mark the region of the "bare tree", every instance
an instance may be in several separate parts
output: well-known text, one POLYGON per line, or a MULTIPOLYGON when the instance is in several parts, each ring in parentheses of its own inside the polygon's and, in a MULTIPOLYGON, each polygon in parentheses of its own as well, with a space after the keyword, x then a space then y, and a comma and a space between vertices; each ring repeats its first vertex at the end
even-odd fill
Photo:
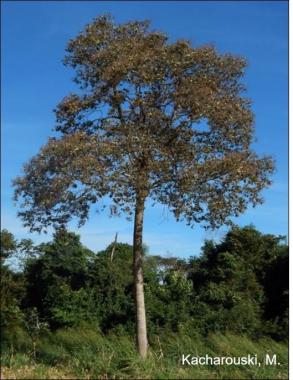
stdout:
POLYGON ((51 139, 24 167, 24 173, 14 181, 16 199, 22 198, 20 217, 31 230, 41 231, 51 225, 55 227, 66 224, 72 217, 78 217, 80 225, 86 222, 91 204, 98 206, 102 197, 109 196, 112 200, 111 213, 134 215, 133 251, 138 351, 143 358, 147 353, 147 336, 143 281, 143 256, 142 243, 145 202, 147 198, 166 205, 171 209, 177 220, 186 220, 187 224, 201 223, 205 227, 215 228, 225 223, 231 223, 231 216, 237 216, 244 211, 249 203, 256 205, 262 201, 260 191, 271 183, 269 179, 274 165, 269 156, 260 158, 249 148, 253 138, 253 117, 250 107, 250 101, 243 96, 244 86, 241 80, 246 64, 244 59, 229 54, 221 55, 211 46, 193 48, 188 41, 168 42, 168 38, 162 33, 150 30, 148 22, 137 21, 119 25, 115 24, 109 15, 95 18, 76 38, 69 41, 64 64, 76 70, 75 82, 80 86, 79 92, 65 97, 55 110, 57 120, 55 130, 61 134, 51 139))
POLYGON ((114 256, 115 250, 117 242, 118 233, 116 231, 115 237, 111 251, 110 260, 112 263, 114 256))

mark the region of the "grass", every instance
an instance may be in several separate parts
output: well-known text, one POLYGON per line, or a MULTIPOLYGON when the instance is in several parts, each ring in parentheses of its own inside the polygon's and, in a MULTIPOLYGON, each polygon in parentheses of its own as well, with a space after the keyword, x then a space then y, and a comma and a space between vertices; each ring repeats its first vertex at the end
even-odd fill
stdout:
POLYGON ((36 356, 34 357, 30 338, 22 332, 14 335, 14 341, 4 346, 2 350, 2 379, 288 379, 288 349, 286 344, 273 341, 269 339, 261 339, 257 341, 253 341, 244 336, 214 334, 204 338, 197 336, 191 336, 171 334, 159 337, 155 336, 151 337, 149 354, 146 360, 142 361, 136 353, 134 341, 131 337, 122 335, 109 335, 105 336, 89 328, 65 329, 53 333, 48 333, 38 339, 36 346, 36 356), (276 354, 280 365, 242 366, 214 366, 210 365, 194 366, 182 366, 181 361, 182 354, 190 354, 194 356, 203 356, 207 354, 211 356, 244 356, 248 354, 257 354, 261 362, 265 354, 276 354))

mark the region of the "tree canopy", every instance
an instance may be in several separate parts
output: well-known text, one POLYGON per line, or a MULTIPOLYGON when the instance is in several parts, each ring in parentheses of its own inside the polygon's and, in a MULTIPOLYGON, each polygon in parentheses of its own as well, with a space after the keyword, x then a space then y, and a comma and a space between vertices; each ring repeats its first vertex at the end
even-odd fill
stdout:
MULTIPOLYGON (((253 337, 270 336, 276 339, 287 339, 288 327, 288 294, 289 284, 288 247, 279 236, 259 233, 252 225, 241 228, 234 228, 227 233, 222 242, 217 243, 210 241, 205 242, 201 254, 183 260, 176 257, 169 258, 145 254, 144 274, 147 319, 151 342, 155 341, 157 335, 184 332, 188 335, 198 333, 204 336, 212 332, 243 334, 253 337)), ((135 322, 132 271, 132 246, 117 242, 113 259, 111 260, 112 243, 103 251, 93 253, 81 244, 78 235, 63 230, 56 234, 50 242, 34 245, 36 256, 26 255, 26 261, 20 272, 16 273, 5 264, 1 269, 1 322, 6 331, 3 337, 12 336, 17 325, 24 326, 27 318, 34 309, 37 313, 40 322, 47 323, 51 330, 71 327, 76 328, 83 324, 90 324, 93 328, 106 334, 111 333, 116 334, 125 333, 133 335, 135 322)), ((2 246, 6 244, 3 239, 2 246)))
POLYGON ((60 133, 60 137, 53 137, 25 167, 23 175, 15 180, 16 198, 23 198, 22 209, 19 213, 25 224, 33 230, 45 229, 49 225, 63 225, 75 215, 84 224, 91 204, 102 206, 100 199, 107 194, 112 198, 111 212, 131 215, 134 210, 137 195, 165 204, 171 209, 177 219, 183 218, 190 224, 199 222, 205 225, 214 227, 230 222, 230 216, 237 215, 244 211, 250 202, 255 205, 261 201, 260 191, 270 184, 270 175, 273 170, 273 161, 268 157, 259 158, 250 148, 254 131, 250 100, 243 96, 245 88, 242 79, 246 65, 245 59, 228 54, 219 54, 213 46, 192 47, 188 41, 182 40, 171 43, 165 34, 150 29, 149 22, 131 22, 117 26, 110 16, 102 16, 95 19, 75 38, 69 41, 64 63, 76 71, 75 81, 81 90, 64 98, 56 108, 56 131, 60 133))

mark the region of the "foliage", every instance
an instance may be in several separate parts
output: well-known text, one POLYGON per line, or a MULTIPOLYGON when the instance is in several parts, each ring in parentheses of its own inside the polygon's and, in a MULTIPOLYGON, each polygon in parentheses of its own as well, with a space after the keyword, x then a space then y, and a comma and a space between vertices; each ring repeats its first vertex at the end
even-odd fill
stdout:
MULTIPOLYGON (((202 250, 202 257, 190 259, 189 276, 193 282, 193 286, 196 290, 195 297, 195 313, 204 307, 208 329, 223 331, 227 330, 255 335, 260 334, 263 328, 262 321, 275 315, 273 309, 278 309, 279 318, 284 315, 288 306, 288 261, 287 246, 280 244, 282 237, 270 235, 263 235, 252 226, 248 226, 243 228, 235 227, 227 234, 222 243, 216 244, 207 240, 202 250)), ((286 332, 282 335, 274 334, 274 338, 286 336, 286 332)), ((274 323, 278 324, 281 321, 276 319, 274 323)))
POLYGON ((289 255, 288 246, 284 245, 275 248, 275 254, 273 259, 269 265, 264 278, 264 287, 266 296, 265 311, 265 318, 270 322, 266 324, 267 328, 267 333, 276 339, 288 339, 289 327, 289 255))
POLYGON ((22 311, 20 307, 21 301, 25 293, 25 289, 24 284, 25 280, 23 274, 19 274, 12 272, 7 266, 2 266, 1 269, 1 329, 4 327, 8 329, 12 329, 22 321, 23 315, 22 311))
POLYGON ((31 244, 27 245, 29 253, 22 272, 15 272, 6 265, 2 264, 2 329, 2 357, 3 377, 32 378, 100 378, 104 377, 139 378, 287 378, 288 302, 288 247, 282 243, 282 237, 262 234, 252 226, 231 229, 221 243, 206 241, 200 256, 186 260, 149 255, 145 251, 145 285, 150 351, 147 361, 142 362, 136 353, 133 345, 134 315, 132 268, 132 249, 131 245, 115 242, 96 255, 80 243, 79 236, 63 229, 56 231, 52 242, 34 246, 35 255, 31 256, 31 244), (276 353, 282 365, 262 367, 225 367, 217 368, 209 366, 188 368, 178 365, 182 353, 194 353, 202 354, 242 356, 252 352, 262 357, 265 353, 276 353), (278 344, 275 340, 286 341, 278 344))
POLYGON ((38 247, 40 256, 34 259, 30 259, 25 268, 25 275, 28 281, 26 297, 24 301, 24 307, 28 308, 35 307, 39 310, 41 318, 45 317, 52 327, 72 325, 88 319, 92 314, 90 299, 90 293, 85 289, 88 273, 88 262, 94 257, 93 253, 81 244, 78 236, 63 229, 60 229, 55 233, 53 242, 42 244, 38 247))
POLYGON ((5 229, 4 229, 2 230, 1 231, 1 260, 8 258, 10 255, 14 253, 17 247, 17 243, 14 237, 10 232, 5 229))
MULTIPOLYGON (((242 228, 236 227, 229 231, 222 242, 216 243, 209 241, 205 242, 201 255, 185 261, 175 258, 166 258, 145 254, 144 260, 147 315, 150 343, 154 334, 160 334, 166 331, 180 332, 195 331, 200 334, 206 335, 212 331, 228 331, 238 334, 246 334, 252 337, 268 335, 276 339, 288 339, 288 247, 282 243, 282 237, 262 234, 252 226, 242 228)), ((132 265, 133 258, 131 245, 113 242, 103 251, 95 254, 80 244, 79 236, 62 229, 56 232, 52 242, 34 246, 35 256, 30 256, 30 249, 22 272, 15 272, 6 265, 2 264, 2 325, 8 332, 17 326, 25 326, 34 307, 37 312, 40 323, 49 323, 51 329, 63 327, 78 326, 82 323, 91 321, 92 325, 105 333, 111 332, 120 335, 126 333, 133 334, 135 321, 134 316, 132 265)))
POLYGON ((106 331, 109 329, 120 326, 120 328, 129 329, 133 332, 134 317, 135 315, 133 297, 133 283, 132 266, 133 256, 132 247, 127 244, 117 243, 115 246, 115 252, 111 261, 111 253, 113 248, 113 244, 109 245, 106 250, 100 252, 96 255, 95 259, 91 265, 89 275, 89 287, 93 289, 96 307, 98 313, 101 328, 106 331))
POLYGON ((177 219, 183 218, 190 224, 200 222, 213 227, 230 222, 230 215, 238 215, 246 209, 248 203, 256 204, 261 202, 260 191, 270 184, 270 175, 273 170, 273 161, 268 157, 259 158, 250 148, 253 137, 253 117, 248 99, 243 96, 244 87, 242 80, 246 63, 244 59, 230 54, 221 55, 212 46, 192 47, 189 42, 183 40, 170 43, 166 35, 151 30, 148 21, 137 21, 116 25, 110 16, 102 16, 95 19, 75 38, 69 41, 64 63, 76 71, 75 81, 81 89, 80 94, 69 94, 56 108, 56 131, 61 133, 60 138, 51 138, 35 157, 25 165, 23 175, 15 180, 15 197, 23 199, 22 208, 19 214, 32 231, 44 229, 50 224, 62 226, 73 217, 78 217, 81 223, 85 223, 90 206, 107 194, 112 198, 111 212, 132 215, 138 199, 143 200, 147 197, 169 206, 177 219))
POLYGON ((8 259, 16 254, 18 246, 18 242, 10 232, 4 229, 5 230, 1 230, 1 262, 0 260, 1 271, 1 332, 3 327, 7 329, 12 329, 21 323, 23 316, 20 306, 21 300, 24 294, 24 284, 25 280, 22 273, 15 273, 10 269, 6 263, 7 259, 8 259))

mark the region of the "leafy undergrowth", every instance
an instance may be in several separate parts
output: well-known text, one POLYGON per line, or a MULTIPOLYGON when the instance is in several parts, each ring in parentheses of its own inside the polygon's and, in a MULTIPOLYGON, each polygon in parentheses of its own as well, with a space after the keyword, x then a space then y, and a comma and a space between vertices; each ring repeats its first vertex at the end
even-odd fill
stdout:
POLYGON ((132 379, 225 379, 288 379, 288 349, 286 343, 278 343, 269 339, 261 339, 255 342, 243 336, 214 334, 204 338, 197 336, 188 336, 180 334, 171 334, 151 337, 148 359, 142 361, 136 354, 133 338, 123 335, 109 335, 105 336, 91 329, 85 328, 60 330, 54 333, 48 333, 37 340, 35 353, 30 339, 22 330, 14 335, 13 342, 6 341, 2 350, 2 379, 132 379), (241 366, 214 366, 210 365, 192 366, 181 365, 182 354, 194 356, 229 356, 233 357, 244 356, 248 354, 257 355, 261 362, 266 354, 277 355, 277 360, 281 365, 241 366))

